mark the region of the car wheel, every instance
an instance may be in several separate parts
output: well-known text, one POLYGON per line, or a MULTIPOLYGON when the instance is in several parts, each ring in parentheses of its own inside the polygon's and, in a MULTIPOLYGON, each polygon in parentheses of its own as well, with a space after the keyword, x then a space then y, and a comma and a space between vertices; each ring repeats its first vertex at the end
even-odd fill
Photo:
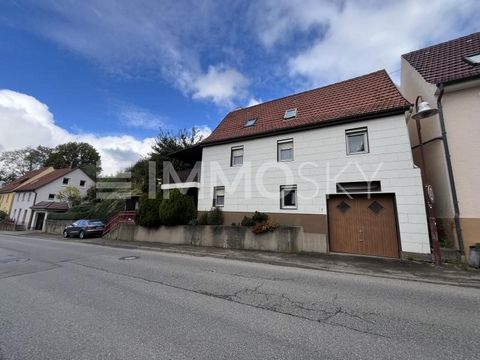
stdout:
POLYGON ((68 232, 65 230, 63 232, 63 236, 64 238, 68 238, 69 236, 68 232))
POLYGON ((81 231, 79 234, 79 238, 82 239, 86 238, 85 237, 85 235, 84 231, 81 231))

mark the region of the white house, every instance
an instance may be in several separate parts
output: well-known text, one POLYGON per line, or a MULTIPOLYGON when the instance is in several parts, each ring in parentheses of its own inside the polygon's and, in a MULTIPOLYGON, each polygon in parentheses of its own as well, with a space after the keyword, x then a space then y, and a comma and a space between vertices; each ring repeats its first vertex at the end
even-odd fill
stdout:
MULTIPOLYGON (((207 139, 201 143, 202 156, 201 175, 198 185, 198 211, 205 212, 214 206, 223 208, 225 224, 240 223, 244 216, 250 216, 256 211, 268 213, 271 219, 279 224, 303 226, 304 232, 303 251, 349 253, 390 257, 401 257, 411 253, 431 254, 420 171, 413 163, 405 116, 410 104, 400 93, 387 74, 383 70, 346 81, 230 112, 207 139)), ((162 188, 182 187, 168 184, 162 188)))
POLYGON ((15 221, 17 225, 23 226, 27 229, 32 229, 43 230, 45 222, 50 212, 66 211, 69 205, 57 199, 57 194, 69 186, 75 187, 79 190, 82 197, 86 195, 87 189, 96 184, 83 170, 66 168, 55 170, 45 175, 40 177, 29 183, 15 189, 15 194, 12 205, 11 216, 15 221))

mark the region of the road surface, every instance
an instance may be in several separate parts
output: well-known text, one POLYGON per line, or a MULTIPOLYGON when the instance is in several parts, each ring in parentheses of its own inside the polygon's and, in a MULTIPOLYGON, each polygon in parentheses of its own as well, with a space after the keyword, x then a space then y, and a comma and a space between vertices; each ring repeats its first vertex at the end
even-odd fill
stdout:
POLYGON ((480 291, 476 289, 338 273, 143 250, 114 248, 54 239, 0 235, 0 359, 291 359, 472 359, 480 357, 480 291))

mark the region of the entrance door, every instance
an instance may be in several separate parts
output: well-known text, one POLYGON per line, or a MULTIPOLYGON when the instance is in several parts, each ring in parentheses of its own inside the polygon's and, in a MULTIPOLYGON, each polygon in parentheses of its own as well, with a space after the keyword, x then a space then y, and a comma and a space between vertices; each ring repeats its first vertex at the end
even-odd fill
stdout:
POLYGON ((343 195, 338 196, 334 195, 328 201, 329 243, 331 252, 336 252, 357 254, 388 257, 399 257, 399 251, 396 218, 394 200, 392 195, 384 194, 370 195, 369 199, 367 195, 351 195, 353 198, 343 195))
POLYGON ((45 217, 45 213, 39 213, 38 212, 35 226, 35 230, 43 230, 43 224, 45 217))

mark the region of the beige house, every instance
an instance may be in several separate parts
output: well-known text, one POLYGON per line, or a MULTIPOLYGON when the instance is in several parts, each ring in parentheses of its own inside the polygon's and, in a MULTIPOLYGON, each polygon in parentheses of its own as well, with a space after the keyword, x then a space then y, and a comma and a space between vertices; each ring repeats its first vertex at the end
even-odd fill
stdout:
MULTIPOLYGON (((438 108, 439 114, 421 121, 421 132, 423 139, 426 162, 425 166, 427 182, 432 185, 435 193, 434 211, 438 221, 440 240, 468 255, 469 246, 480 242, 480 196, 477 190, 480 177, 480 162, 478 158, 480 151, 480 32, 402 55, 401 62, 401 93, 413 104, 419 95, 433 107, 438 108)), ((409 120, 409 131, 415 163, 421 166, 418 136, 414 120, 409 120)))

